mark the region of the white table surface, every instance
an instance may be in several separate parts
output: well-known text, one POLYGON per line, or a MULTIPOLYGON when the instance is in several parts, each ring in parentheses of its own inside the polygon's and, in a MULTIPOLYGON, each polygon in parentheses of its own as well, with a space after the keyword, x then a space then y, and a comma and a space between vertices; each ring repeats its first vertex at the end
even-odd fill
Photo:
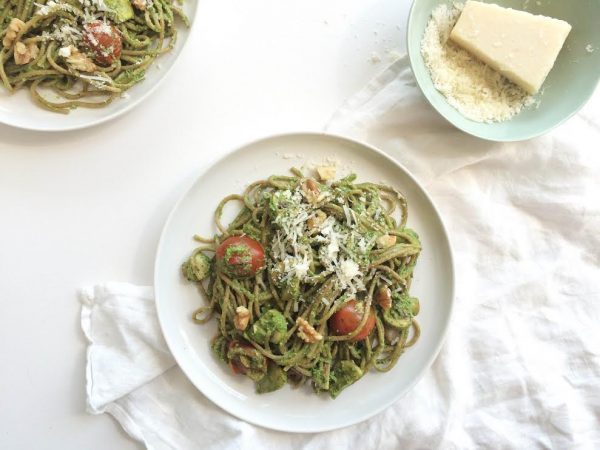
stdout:
POLYGON ((130 449, 142 447, 128 437, 108 415, 92 416, 85 413, 85 342, 79 323, 80 306, 75 291, 82 285, 111 280, 151 285, 155 248, 169 210, 200 169, 225 151, 256 138, 279 132, 320 130, 340 104, 386 66, 392 50, 403 52, 409 0, 251 0, 201 0, 198 20, 185 50, 167 80, 151 98, 125 116, 104 125, 82 131, 53 134, 27 132, 0 125, 0 449, 130 449), (377 64, 373 52, 382 59, 377 64))

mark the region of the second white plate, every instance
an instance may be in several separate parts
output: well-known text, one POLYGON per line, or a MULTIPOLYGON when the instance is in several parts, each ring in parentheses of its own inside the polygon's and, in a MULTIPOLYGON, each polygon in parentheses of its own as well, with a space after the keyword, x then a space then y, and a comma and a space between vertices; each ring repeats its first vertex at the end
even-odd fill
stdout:
POLYGON ((11 94, 0 84, 0 123, 23 129, 38 131, 67 131, 85 128, 103 123, 113 119, 131 110, 151 95, 168 74, 182 50, 188 38, 190 31, 194 24, 198 7, 197 0, 184 0, 183 9, 192 23, 189 29, 182 24, 178 24, 178 35, 176 44, 173 50, 157 58, 148 69, 145 80, 128 90, 124 98, 115 99, 112 103, 104 107, 96 109, 80 108, 73 110, 67 115, 52 112, 44 109, 37 105, 30 96, 29 89, 25 88, 11 94))
POLYGON ((318 432, 349 426, 371 417, 396 401, 418 381, 435 358, 442 344, 451 314, 454 290, 454 272, 450 244, 442 221, 430 198, 414 178, 398 163, 372 147, 340 137, 320 134, 292 134, 268 138, 247 145, 229 154, 207 169, 175 206, 165 226, 158 248, 155 267, 155 285, 158 314, 163 332, 170 349, 182 370, 202 393, 229 413, 254 424, 273 429, 292 432, 318 432), (408 202, 408 225, 419 233, 423 247, 415 272, 411 293, 420 299, 421 309, 418 319, 422 329, 420 340, 402 356, 395 367, 388 373, 369 373, 334 400, 325 395, 317 396, 306 386, 297 390, 287 386, 273 393, 261 395, 255 394, 253 382, 245 377, 232 374, 229 367, 216 359, 210 349, 210 341, 216 333, 216 323, 197 325, 191 319, 191 313, 203 303, 195 286, 184 280, 180 273, 181 264, 195 247, 193 234, 214 235, 213 213, 220 200, 228 194, 242 192, 247 184, 274 174, 288 174, 291 166, 299 167, 307 161, 318 163, 327 157, 334 157, 341 161, 343 171, 357 173, 359 180, 376 182, 384 180, 404 193, 408 202))

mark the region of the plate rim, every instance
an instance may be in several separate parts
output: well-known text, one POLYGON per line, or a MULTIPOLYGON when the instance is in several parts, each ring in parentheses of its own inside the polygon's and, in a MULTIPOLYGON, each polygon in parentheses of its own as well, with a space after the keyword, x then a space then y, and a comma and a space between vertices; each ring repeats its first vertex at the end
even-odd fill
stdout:
POLYGON ((291 132, 274 134, 250 140, 233 148, 201 168, 191 183, 185 190, 174 204, 166 219, 159 239, 155 256, 153 276, 157 317, 163 337, 177 365, 194 387, 220 409, 237 418, 248 423, 267 429, 292 433, 312 433, 332 431, 361 423, 377 415, 402 398, 421 380, 438 356, 446 340, 448 329, 454 313, 456 289, 456 279, 454 254, 446 225, 435 203, 424 187, 405 166, 378 148, 361 140, 352 139, 342 135, 331 133, 308 131, 291 132), (233 155, 243 152, 249 147, 273 140, 279 139, 302 138, 314 138, 316 137, 327 138, 344 143, 361 146, 379 155, 401 170, 417 187, 429 202, 441 226, 442 236, 447 248, 449 257, 450 289, 448 313, 441 331, 441 337, 435 348, 418 374, 404 390, 365 414, 357 414, 351 419, 336 425, 308 428, 293 428, 282 426, 272 426, 249 417, 244 417, 236 412, 227 409, 220 404, 216 395, 197 384, 180 363, 182 356, 179 351, 172 351, 176 346, 164 332, 165 328, 160 312, 160 290, 157 289, 159 276, 158 271, 159 263, 166 238, 166 232, 181 204, 203 176, 215 166, 233 155))
MULTIPOLYGON (((195 3, 195 10, 190 19, 190 24, 188 34, 185 40, 181 43, 181 47, 177 56, 174 60, 170 67, 163 71, 162 76, 138 99, 129 103, 127 106, 104 117, 99 119, 95 119, 85 123, 49 128, 24 125, 14 122, 4 120, 0 118, 0 124, 9 127, 21 130, 45 133, 57 133, 75 131, 95 127, 113 120, 129 112, 147 100, 170 75, 173 69, 178 63, 183 52, 186 48, 196 24, 200 8, 200 0, 188 0, 195 3)), ((153 65, 160 62, 155 61, 153 65)))

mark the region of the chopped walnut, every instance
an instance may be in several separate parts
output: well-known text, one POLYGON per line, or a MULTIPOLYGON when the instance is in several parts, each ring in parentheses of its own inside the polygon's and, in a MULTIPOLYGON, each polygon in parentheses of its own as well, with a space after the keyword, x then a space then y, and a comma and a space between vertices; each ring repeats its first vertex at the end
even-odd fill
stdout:
POLYGON ((315 215, 311 217, 307 220, 307 225, 309 229, 313 229, 317 228, 324 223, 327 218, 328 217, 326 213, 320 210, 316 210, 318 211, 315 211, 315 215))
POLYGON ((325 197, 326 193, 322 193, 319 187, 317 182, 311 179, 306 179, 302 184, 301 190, 304 196, 309 203, 314 204, 320 201, 325 197))
POLYGON ((314 343, 323 339, 323 336, 315 330, 315 328, 309 324, 306 320, 301 317, 297 317, 296 324, 298 325, 298 329, 297 333, 299 337, 303 340, 308 343, 314 343))
POLYGON ((4 48, 8 48, 12 46, 17 36, 25 27, 25 23, 17 18, 13 18, 10 23, 7 30, 5 35, 3 41, 2 41, 4 48))
POLYGON ((132 4, 138 9, 142 11, 145 11, 147 7, 147 0, 132 0, 132 4))
POLYGON ((398 342, 399 336, 399 329, 391 327, 386 327, 384 333, 384 338, 386 343, 393 345, 398 342))
POLYGON ((14 50, 14 60, 17 65, 24 65, 37 58, 39 53, 39 49, 35 43, 31 43, 27 45, 21 42, 16 42, 14 50))
POLYGON ((97 68, 97 67, 92 60, 82 53, 74 46, 69 46, 70 54, 66 58, 67 63, 73 68, 80 71, 85 72, 94 72, 97 68))
POLYGON ((321 181, 327 181, 335 179, 336 175, 336 167, 334 166, 319 166, 321 167, 317 167, 317 172, 321 181))
POLYGON ((319 194, 320 190, 318 184, 312 179, 306 179, 304 183, 303 184, 303 189, 307 192, 311 192, 315 194, 319 194))
POLYGON ((383 286, 378 289, 375 298, 378 304, 382 309, 387 310, 391 309, 392 303, 391 292, 389 288, 385 286, 383 286))
POLYGON ((242 306, 238 306, 236 309, 236 313, 234 319, 234 324, 235 328, 241 331, 245 330, 247 328, 250 316, 250 311, 246 307, 242 306))
POLYGON ((397 239, 398 238, 394 235, 387 235, 387 234, 379 237, 376 242, 378 247, 381 248, 386 248, 392 246, 396 243, 397 239))

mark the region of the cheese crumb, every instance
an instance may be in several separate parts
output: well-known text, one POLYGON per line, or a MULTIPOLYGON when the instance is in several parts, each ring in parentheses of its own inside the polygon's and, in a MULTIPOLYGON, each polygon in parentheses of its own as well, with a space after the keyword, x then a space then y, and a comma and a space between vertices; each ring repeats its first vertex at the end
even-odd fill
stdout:
POLYGON ((321 166, 317 168, 317 172, 319 177, 321 181, 326 181, 333 180, 336 176, 336 167, 334 166, 321 166))
POLYGON ((374 52, 373 51, 369 59, 369 61, 373 64, 377 64, 381 62, 381 58, 378 53, 374 52))
POLYGON ((66 58, 70 57, 71 55, 71 48, 70 46, 68 47, 64 47, 60 48, 58 52, 59 56, 66 58))
POLYGON ((349 259, 344 261, 341 264, 341 269, 342 273, 344 276, 348 281, 355 277, 359 272, 359 267, 357 263, 349 259))

